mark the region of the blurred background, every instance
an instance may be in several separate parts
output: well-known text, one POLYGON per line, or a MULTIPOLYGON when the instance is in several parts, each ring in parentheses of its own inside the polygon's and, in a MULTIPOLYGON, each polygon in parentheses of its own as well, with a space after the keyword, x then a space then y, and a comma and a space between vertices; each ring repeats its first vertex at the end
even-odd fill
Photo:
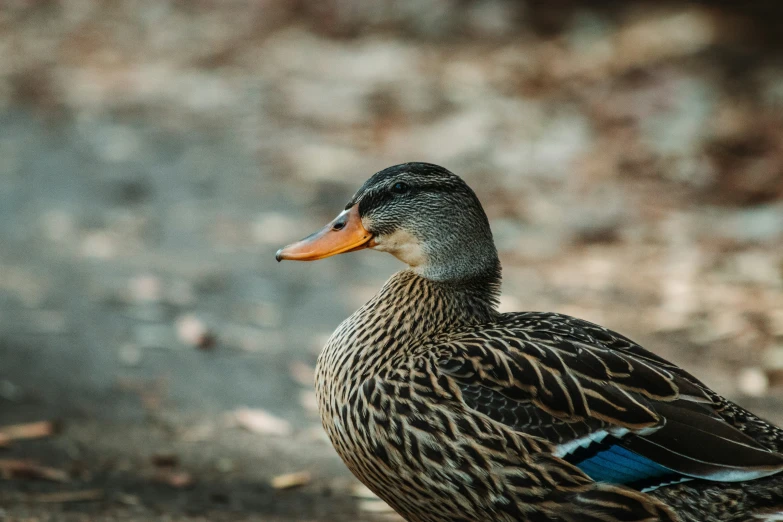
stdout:
POLYGON ((392 521, 385 507, 358 487, 327 442, 316 415, 311 368, 329 333, 402 265, 388 255, 364 251, 309 264, 274 263, 276 249, 315 230, 334 217, 366 177, 387 166, 406 161, 436 162, 463 176, 476 190, 490 217, 504 267, 503 309, 559 311, 611 326, 692 372, 715 389, 777 423, 783 422, 783 48, 780 5, 770 1, 716 1, 328 0, 317 2, 282 0, 5 0, 0 7, 0 520, 135 520, 392 521))

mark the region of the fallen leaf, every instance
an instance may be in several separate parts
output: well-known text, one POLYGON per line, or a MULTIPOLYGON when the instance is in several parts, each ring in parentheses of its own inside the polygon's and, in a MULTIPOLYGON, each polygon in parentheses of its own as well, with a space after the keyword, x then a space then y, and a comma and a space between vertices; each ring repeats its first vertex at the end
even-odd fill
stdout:
POLYGON ((305 486, 311 482, 312 478, 310 473, 306 471, 297 472, 284 474, 273 477, 271 481, 272 487, 279 490, 288 489, 305 486))
POLYGON ((55 423, 50 421, 39 421, 36 422, 12 425, 0 427, 0 446, 3 446, 15 440, 20 440, 42 438, 50 436, 56 433, 57 427, 55 423))
POLYGON ((26 460, 0 459, 0 477, 7 479, 17 478, 28 479, 40 479, 58 482, 67 482, 70 478, 67 472, 54 468, 39 465, 32 461, 26 460))
POLYGON ((233 418, 237 425, 247 430, 255 433, 284 436, 289 434, 293 431, 289 422, 261 409, 241 408, 232 412, 233 418))

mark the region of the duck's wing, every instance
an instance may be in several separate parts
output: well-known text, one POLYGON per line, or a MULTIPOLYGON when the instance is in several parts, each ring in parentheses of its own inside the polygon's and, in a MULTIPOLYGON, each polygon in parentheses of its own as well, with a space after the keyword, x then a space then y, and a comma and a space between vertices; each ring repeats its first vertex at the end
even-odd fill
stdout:
POLYGON ((627 484, 642 489, 691 478, 725 481, 749 480, 783 471, 783 455, 772 451, 742 431, 721 415, 727 402, 687 373, 622 336, 594 324, 558 314, 519 313, 504 315, 493 324, 467 329, 439 341, 433 348, 441 372, 458 383, 465 406, 517 431, 545 439, 554 444, 556 455, 576 465, 597 481, 627 484))
POLYGON ((649 496, 615 484, 597 483, 572 464, 552 454, 550 443, 528 436, 473 410, 463 408, 461 385, 438 369, 437 360, 428 354, 416 356, 367 379, 349 396, 348 401, 337 414, 343 429, 359 444, 366 444, 369 452, 351 452, 347 462, 352 469, 361 469, 364 476, 373 476, 376 484, 388 484, 389 476, 395 476, 395 487, 375 489, 376 493, 402 513, 424 513, 435 504, 439 511, 432 513, 432 519, 462 521, 484 520, 483 515, 494 513, 492 520, 524 520, 574 522, 674 522, 680 520, 664 504, 649 496), (408 470, 404 475, 394 475, 400 469, 408 470), (368 439, 362 439, 362 434, 374 434, 368 439), (448 499, 445 503, 433 499, 448 499))

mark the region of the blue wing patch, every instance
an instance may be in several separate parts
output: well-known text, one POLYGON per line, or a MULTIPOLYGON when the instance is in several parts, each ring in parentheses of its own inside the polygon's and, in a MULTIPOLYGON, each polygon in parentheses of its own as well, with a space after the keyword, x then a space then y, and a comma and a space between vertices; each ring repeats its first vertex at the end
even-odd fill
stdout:
POLYGON ((690 479, 649 459, 618 445, 600 444, 601 449, 587 458, 579 460, 577 455, 572 455, 567 459, 578 467, 591 478, 597 482, 627 485, 632 488, 647 491, 651 490, 663 485, 681 482, 690 479))
POLYGON ((647 458, 634 453, 620 446, 615 445, 591 457, 575 464, 596 481, 624 484, 628 484, 673 474, 674 472, 662 466, 647 458))

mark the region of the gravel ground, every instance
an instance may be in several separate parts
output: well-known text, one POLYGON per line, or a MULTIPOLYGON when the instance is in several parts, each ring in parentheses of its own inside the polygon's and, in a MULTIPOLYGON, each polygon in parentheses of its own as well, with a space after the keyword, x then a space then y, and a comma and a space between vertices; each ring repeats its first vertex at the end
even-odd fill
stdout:
POLYGON ((778 42, 760 2, 734 11, 712 1, 687 6, 642 2, 563 3, 558 10, 512 1, 447 2, 325 2, 318 8, 278 1, 116 3, 81 0, 65 2, 9 2, 0 15, 0 426, 46 420, 61 421, 57 435, 0 446, 0 518, 31 521, 132 520, 390 520, 381 505, 365 498, 325 440, 313 409, 312 368, 323 341, 339 322, 370 297, 400 264, 377 252, 360 252, 310 264, 274 263, 275 250, 328 222, 368 175, 395 162, 418 160, 441 163, 467 178, 486 206, 504 264, 504 310, 557 310, 611 326, 683 366, 719 391, 780 424, 783 420, 783 66, 777 56, 778 42), (25 459, 66 473, 60 481, 37 480, 1 470, 11 460, 25 459), (271 484, 276 476, 308 471, 299 488, 278 489, 271 484), (50 495, 87 490, 83 502, 50 495))

